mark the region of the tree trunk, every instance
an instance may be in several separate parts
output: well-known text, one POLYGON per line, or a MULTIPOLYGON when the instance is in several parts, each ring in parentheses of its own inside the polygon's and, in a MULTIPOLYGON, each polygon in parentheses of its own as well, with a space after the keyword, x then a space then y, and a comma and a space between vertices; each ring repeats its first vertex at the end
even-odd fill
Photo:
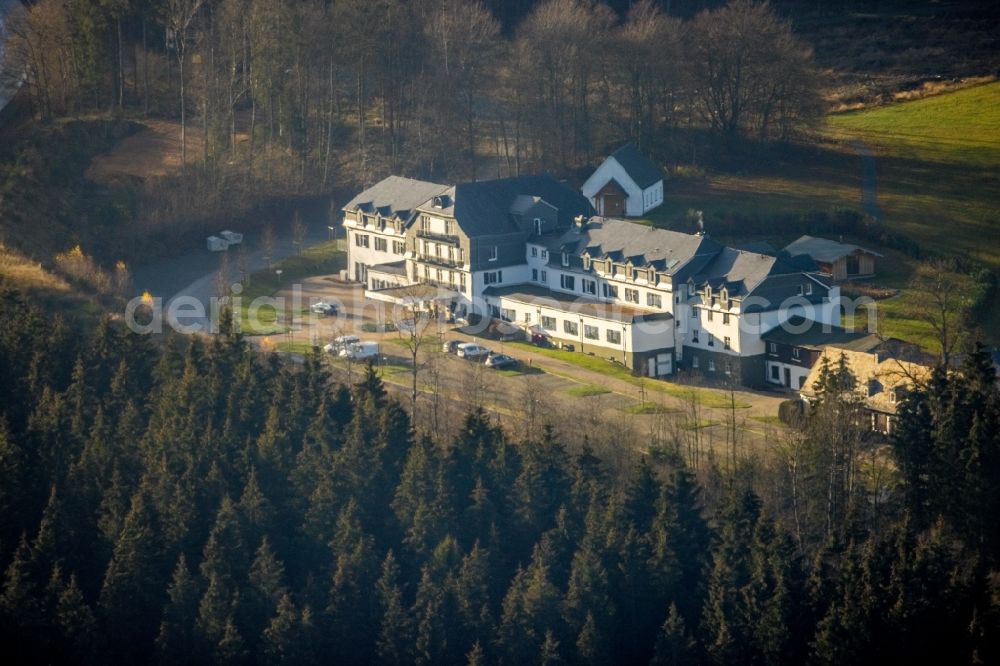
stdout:
POLYGON ((186 166, 186 105, 185 96, 186 92, 185 83, 185 59, 184 50, 182 45, 183 37, 178 45, 179 78, 180 80, 180 109, 181 131, 181 169, 183 173, 186 166))
POLYGON ((148 56, 147 33, 147 26, 145 17, 142 18, 142 25, 143 69, 143 115, 148 117, 149 107, 149 94, 148 71, 148 56))

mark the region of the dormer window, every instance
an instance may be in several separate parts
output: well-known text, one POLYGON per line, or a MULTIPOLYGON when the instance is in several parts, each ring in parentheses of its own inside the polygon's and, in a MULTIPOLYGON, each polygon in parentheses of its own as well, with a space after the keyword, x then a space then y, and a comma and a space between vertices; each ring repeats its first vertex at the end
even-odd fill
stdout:
POLYGON ((563 266, 569 266, 569 254, 565 252, 563 252, 561 256, 561 262, 563 266))
POLYGON ((535 217, 533 221, 535 232, 538 236, 542 234, 543 221, 542 218, 535 217))
POLYGON ((489 261, 498 261, 498 246, 494 245, 490 247, 489 256, 489 261))
POLYGON ((810 296, 813 292, 813 287, 811 283, 806 283, 805 286, 805 294, 810 296))
POLYGON ((591 260, 589 256, 584 255, 582 258, 582 262, 584 270, 590 270, 591 266, 591 260))
POLYGON ((695 294, 695 286, 693 283, 689 283, 688 286, 688 293, 689 297, 693 297, 695 294))
POLYGON ((804 291, 804 287, 801 284, 797 286, 797 293, 799 296, 803 295, 804 291))
POLYGON ((720 292, 720 299, 724 302, 728 300, 728 290, 724 287, 723 287, 720 292))

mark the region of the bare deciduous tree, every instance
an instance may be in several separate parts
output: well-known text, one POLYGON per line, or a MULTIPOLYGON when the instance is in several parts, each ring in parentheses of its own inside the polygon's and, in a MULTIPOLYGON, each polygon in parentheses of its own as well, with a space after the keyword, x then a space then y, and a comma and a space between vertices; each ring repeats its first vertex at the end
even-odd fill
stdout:
POLYGON ((752 132, 761 137, 768 137, 776 124, 784 133, 797 123, 805 122, 822 112, 811 50, 794 36, 789 22, 780 18, 768 4, 745 0, 733 0, 720 9, 704 11, 692 21, 686 50, 698 110, 713 129, 731 138, 740 133, 752 132))
POLYGON ((297 253, 301 254, 303 250, 305 239, 308 232, 308 228, 302 220, 300 213, 296 211, 293 217, 293 221, 291 226, 292 240, 293 244, 296 248, 297 253))
POLYGON ((948 367, 954 354, 967 335, 968 327, 962 324, 971 302, 971 286, 967 277, 954 274, 943 262, 935 261, 919 265, 911 279, 911 289, 914 296, 913 315, 918 319, 928 324, 934 333, 940 348, 939 359, 942 366, 948 367))

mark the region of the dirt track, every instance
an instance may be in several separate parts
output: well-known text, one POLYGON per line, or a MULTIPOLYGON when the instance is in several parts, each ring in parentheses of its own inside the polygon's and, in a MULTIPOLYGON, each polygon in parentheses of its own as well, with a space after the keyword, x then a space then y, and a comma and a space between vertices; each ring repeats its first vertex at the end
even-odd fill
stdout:
MULTIPOLYGON (((180 123, 163 120, 146 120, 144 128, 120 141, 111 152, 94 157, 85 174, 86 178, 95 182, 107 184, 123 177, 143 179, 166 176, 179 170, 181 164, 180 123)), ((188 126, 186 132, 187 162, 191 163, 200 159, 204 143, 201 129, 188 126)))

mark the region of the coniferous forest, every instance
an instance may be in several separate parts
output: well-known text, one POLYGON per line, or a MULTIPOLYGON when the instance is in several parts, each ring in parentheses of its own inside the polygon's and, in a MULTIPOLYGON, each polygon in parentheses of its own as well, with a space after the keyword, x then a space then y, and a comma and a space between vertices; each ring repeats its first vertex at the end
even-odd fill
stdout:
POLYGON ((798 469, 763 460, 695 475, 676 458, 645 459, 626 473, 612 473, 583 441, 563 441, 557 421, 536 441, 516 441, 481 410, 467 414, 460 435, 447 442, 413 428, 408 414, 371 369, 354 386, 334 385, 317 353, 298 364, 250 351, 237 334, 156 340, 126 332, 109 320, 84 337, 7 289, 0 297, 0 560, 3 572, 0 611, 4 654, 22 663, 572 663, 741 664, 996 663, 1000 607, 997 588, 1000 399, 986 354, 970 353, 960 371, 936 373, 927 390, 908 394, 891 451, 895 481, 873 494, 862 468, 870 443, 855 433, 849 371, 833 365, 825 370, 822 400, 804 422, 798 469))

